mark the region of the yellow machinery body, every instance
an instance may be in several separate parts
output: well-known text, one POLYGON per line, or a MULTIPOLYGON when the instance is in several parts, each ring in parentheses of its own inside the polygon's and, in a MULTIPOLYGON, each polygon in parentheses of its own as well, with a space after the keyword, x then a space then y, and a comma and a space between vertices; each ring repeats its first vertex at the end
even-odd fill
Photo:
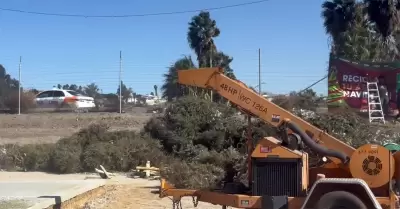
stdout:
POLYGON ((330 135, 273 103, 258 94, 239 81, 230 79, 224 75, 221 69, 215 68, 204 68, 178 71, 178 82, 183 85, 194 86, 213 90, 250 116, 257 117, 281 130, 285 134, 275 137, 267 137, 262 139, 254 146, 250 137, 247 146, 250 153, 248 157, 249 167, 249 189, 240 193, 215 191, 176 189, 165 180, 161 181, 160 197, 172 196, 174 201, 178 201, 185 196, 192 196, 197 197, 199 201, 240 208, 277 208, 281 202, 275 200, 281 198, 285 205, 280 208, 297 209, 304 208, 321 209, 335 209, 332 199, 333 194, 330 195, 331 200, 327 198, 332 191, 336 194, 348 194, 348 197, 341 197, 343 201, 355 200, 352 204, 370 204, 365 208, 386 208, 394 209, 397 198, 393 182, 400 182, 400 153, 392 153, 382 146, 373 144, 366 144, 356 149, 330 135), (309 167, 309 154, 298 147, 292 146, 302 143, 317 153, 322 162, 317 166, 309 167), (322 206, 324 201, 329 206, 322 206), (355 199, 359 199, 362 203, 358 203, 355 199), (322 175, 323 180, 319 179, 322 175))

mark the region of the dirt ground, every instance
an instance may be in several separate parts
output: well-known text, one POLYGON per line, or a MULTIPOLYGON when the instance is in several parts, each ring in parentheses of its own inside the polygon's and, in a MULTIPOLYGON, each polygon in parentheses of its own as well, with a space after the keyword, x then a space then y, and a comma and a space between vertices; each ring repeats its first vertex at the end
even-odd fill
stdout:
MULTIPOLYGON (((160 185, 159 180, 150 180, 138 178, 133 178, 127 177, 127 174, 120 173, 108 180, 105 186, 105 193, 99 197, 90 199, 82 208, 73 208, 76 209, 172 209, 172 201, 168 198, 159 199, 158 195, 159 185, 160 185)), ((58 175, 39 172, 0 172, 0 178, 2 181, 35 180, 59 181, 70 180, 99 179, 99 175, 90 173, 82 174, 72 174, 58 175)), ((220 209, 223 207, 200 202, 197 207, 194 207, 192 200, 190 197, 182 199, 182 209, 220 209)))
MULTIPOLYGON (((143 126, 153 114, 147 113, 145 108, 137 108, 123 114, 113 113, 40 113, 20 115, 1 115, 0 126, 0 144, 13 143, 23 144, 40 143, 53 143, 63 137, 68 136, 82 128, 86 127, 90 124, 100 122, 104 122, 110 125, 111 129, 123 129, 140 130, 143 126)), ((143 184, 138 183, 138 179, 132 179, 126 178, 126 180, 120 181, 111 181, 105 186, 106 192, 103 196, 90 200, 83 209, 126 209, 130 208, 141 209, 172 209, 172 201, 167 198, 160 199, 155 191, 158 191, 158 181, 150 183, 153 186, 148 186, 148 180, 142 180, 143 184)), ((13 179, 29 180, 38 179, 81 179, 87 174, 58 175, 46 174, 38 172, 15 173, 13 172, 0 172, 0 178, 4 180, 8 178, 13 179)), ((182 200, 182 208, 187 209, 195 208, 190 197, 182 200)), ((216 209, 222 207, 199 202, 198 209, 216 209)))
POLYGON ((140 130, 152 115, 151 113, 146 113, 146 108, 136 108, 124 114, 115 113, 38 113, 18 115, 2 114, 0 122, 0 144, 11 143, 25 144, 34 143, 54 143, 62 137, 69 136, 73 133, 89 125, 89 124, 101 122, 106 123, 113 129, 121 129, 140 130))
MULTIPOLYGON (((159 180, 134 179, 132 178, 121 177, 121 175, 116 175, 118 176, 109 180, 105 187, 106 191, 103 196, 90 200, 86 204, 83 209, 129 209, 133 208, 138 209, 173 209, 172 200, 168 198, 159 199, 159 192, 158 194, 160 184, 159 180)), ((196 208, 191 197, 186 197, 181 200, 182 208, 175 207, 174 209, 221 209, 223 206, 214 205, 207 203, 199 202, 196 208)))
MULTIPOLYGON (((160 199, 158 196, 156 187, 151 188, 145 187, 137 187, 132 185, 120 184, 116 184, 112 185, 106 185, 106 193, 102 197, 92 200, 87 203, 83 209, 129 209, 133 208, 138 209, 173 209, 172 203, 172 199, 166 198, 160 199)), ((182 209, 195 209, 193 208, 202 209, 221 209, 223 206, 219 206, 201 202, 195 207, 190 196, 182 199, 182 209)), ((174 208, 177 209, 181 209, 181 208, 174 208)))

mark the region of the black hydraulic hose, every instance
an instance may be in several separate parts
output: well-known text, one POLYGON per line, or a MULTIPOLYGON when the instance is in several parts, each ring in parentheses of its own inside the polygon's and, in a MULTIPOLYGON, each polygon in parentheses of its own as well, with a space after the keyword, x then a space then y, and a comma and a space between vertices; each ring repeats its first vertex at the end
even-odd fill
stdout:
POLYGON ((349 157, 345 154, 336 150, 328 149, 322 146, 317 143, 300 128, 294 123, 290 121, 288 121, 286 125, 289 128, 294 132, 300 136, 302 141, 309 147, 314 151, 322 156, 333 157, 340 159, 342 163, 346 164, 349 160, 349 157))

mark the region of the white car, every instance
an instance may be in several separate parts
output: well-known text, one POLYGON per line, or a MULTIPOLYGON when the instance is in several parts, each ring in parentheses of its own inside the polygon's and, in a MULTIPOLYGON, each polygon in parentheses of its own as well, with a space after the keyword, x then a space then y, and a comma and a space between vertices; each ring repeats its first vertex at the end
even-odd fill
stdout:
POLYGON ((58 89, 54 89, 52 90, 44 91, 36 95, 36 99, 35 99, 37 107, 40 108, 63 108, 84 109, 89 109, 95 107, 95 105, 94 98, 82 95, 75 91, 69 90, 58 89))

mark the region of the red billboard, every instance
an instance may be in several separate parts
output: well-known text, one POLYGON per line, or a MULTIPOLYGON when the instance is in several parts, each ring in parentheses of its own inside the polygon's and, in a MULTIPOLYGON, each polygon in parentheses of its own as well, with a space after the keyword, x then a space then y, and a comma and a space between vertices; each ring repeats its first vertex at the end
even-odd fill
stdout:
POLYGON ((328 83, 328 97, 327 102, 329 108, 342 107, 348 107, 357 109, 363 112, 368 110, 367 99, 368 94, 367 93, 366 82, 375 79, 381 75, 384 79, 389 92, 390 105, 391 109, 396 109, 396 93, 400 86, 400 64, 395 62, 391 63, 366 63, 354 62, 338 58, 331 58, 329 66, 328 83))

